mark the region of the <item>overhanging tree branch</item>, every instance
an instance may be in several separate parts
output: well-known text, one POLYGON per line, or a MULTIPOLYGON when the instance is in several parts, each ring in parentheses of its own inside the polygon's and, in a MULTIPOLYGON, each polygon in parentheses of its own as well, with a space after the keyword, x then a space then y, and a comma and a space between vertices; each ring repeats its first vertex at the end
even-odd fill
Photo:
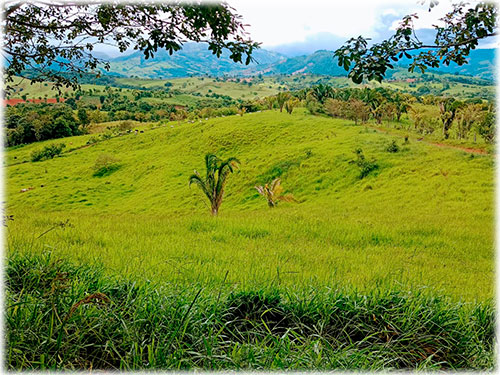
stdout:
MULTIPOLYGON (((50 2, 43 1, 21 2, 7 2, 4 6, 5 18, 3 22, 5 33, 3 55, 8 57, 9 63, 5 71, 5 81, 10 84, 15 76, 25 77, 27 69, 34 66, 57 66, 67 68, 66 74, 49 74, 55 88, 60 90, 62 86, 78 88, 78 76, 93 70, 98 75, 101 68, 110 69, 102 60, 91 55, 95 43, 114 44, 122 52, 130 48, 142 51, 146 58, 152 58, 159 49, 166 49, 170 54, 181 49, 183 44, 188 41, 205 42, 212 53, 220 57, 224 49, 229 50, 232 61, 249 64, 252 60, 252 52, 260 45, 250 39, 244 28, 241 18, 230 6, 223 2, 214 4, 172 2, 167 4, 149 2, 138 4, 124 4, 117 1, 104 3, 95 1, 84 3, 50 2), (93 42, 82 42, 87 38, 92 38, 93 42)), ((30 76, 34 83, 47 80, 46 74, 38 76, 30 76)))
POLYGON ((393 63, 398 61, 404 57, 413 61, 409 64, 409 71, 419 68, 423 73, 428 67, 437 68, 442 64, 447 66, 452 62, 461 65, 468 63, 466 59, 472 49, 476 48, 480 40, 497 35, 498 25, 497 9, 494 3, 481 2, 470 8, 466 2, 453 5, 453 10, 446 14, 441 20, 445 26, 434 26, 436 33, 434 44, 423 44, 416 35, 413 20, 419 17, 415 14, 405 16, 392 37, 380 43, 375 44, 368 49, 368 39, 363 37, 353 38, 335 52, 339 65, 349 72, 348 76, 356 83, 361 83, 363 79, 374 80, 381 82, 384 78, 387 70, 393 68, 393 63), (408 51, 427 50, 411 56, 408 51))

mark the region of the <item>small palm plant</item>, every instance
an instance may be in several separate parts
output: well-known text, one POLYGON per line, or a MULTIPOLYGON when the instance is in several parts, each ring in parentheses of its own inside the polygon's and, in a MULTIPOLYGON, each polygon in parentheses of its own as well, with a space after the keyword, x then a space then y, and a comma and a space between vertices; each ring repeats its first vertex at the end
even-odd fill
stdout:
POLYGON ((223 198, 225 184, 226 184, 228 175, 233 172, 236 167, 238 166, 239 162, 236 158, 232 157, 224 161, 220 159, 214 154, 208 154, 205 156, 206 172, 206 179, 202 178, 199 173, 195 170, 193 175, 190 176, 189 181, 189 185, 193 184, 197 184, 210 201, 211 207, 211 214, 215 216, 217 215, 223 198))
POLYGON ((281 181, 278 177, 269 184, 265 184, 264 186, 255 186, 256 190, 263 196, 267 199, 268 204, 270 208, 276 207, 279 201, 286 201, 290 202, 292 201, 296 201, 292 194, 282 195, 283 189, 281 185, 281 181))

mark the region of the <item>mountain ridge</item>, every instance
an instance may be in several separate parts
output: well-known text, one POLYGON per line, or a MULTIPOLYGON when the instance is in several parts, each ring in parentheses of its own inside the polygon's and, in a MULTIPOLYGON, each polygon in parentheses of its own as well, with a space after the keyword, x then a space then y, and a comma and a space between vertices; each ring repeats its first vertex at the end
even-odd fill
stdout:
MULTIPOLYGON (((219 59, 214 55, 203 45, 195 43, 186 43, 181 50, 171 55, 164 51, 158 51, 153 59, 145 59, 140 51, 131 54, 110 59, 110 73, 122 76, 161 79, 175 78, 204 75, 219 76, 228 75, 232 76, 279 75, 310 74, 332 76, 346 76, 347 72, 339 65, 333 55, 334 51, 319 50, 311 54, 289 57, 279 53, 258 48, 254 53, 254 60, 248 65, 233 62, 229 57, 229 52, 224 50, 219 59)), ((496 69, 495 65, 496 49, 478 49, 472 51, 468 58, 468 63, 461 66, 453 63, 448 66, 442 66, 436 70, 427 70, 431 72, 437 72, 475 76, 483 79, 494 80, 496 75, 496 69)), ((401 59, 394 68, 407 68, 409 64, 409 59, 401 59)))

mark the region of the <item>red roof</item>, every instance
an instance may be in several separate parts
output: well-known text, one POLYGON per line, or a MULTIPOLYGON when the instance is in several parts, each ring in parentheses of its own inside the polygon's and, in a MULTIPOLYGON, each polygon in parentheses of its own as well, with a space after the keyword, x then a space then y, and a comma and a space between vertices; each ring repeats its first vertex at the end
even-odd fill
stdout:
MULTIPOLYGON (((14 99, 4 99, 3 102, 3 106, 14 106, 18 104, 23 103, 29 102, 38 104, 39 103, 45 103, 54 104, 58 102, 56 98, 40 99, 27 99, 27 101, 26 101, 22 99, 16 98, 14 99)), ((65 100, 63 97, 59 98, 59 102, 64 102, 65 100)))

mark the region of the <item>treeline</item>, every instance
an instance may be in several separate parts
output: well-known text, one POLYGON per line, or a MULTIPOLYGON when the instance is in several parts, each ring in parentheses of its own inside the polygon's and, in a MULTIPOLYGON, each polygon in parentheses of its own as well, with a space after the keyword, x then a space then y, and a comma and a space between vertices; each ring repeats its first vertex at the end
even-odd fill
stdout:
POLYGON ((142 98, 156 98, 163 99, 170 94, 162 90, 150 91, 135 90, 126 95, 119 89, 108 87, 104 92, 91 90, 77 92, 74 97, 69 97, 64 103, 52 104, 24 104, 6 108, 6 146, 11 146, 49 139, 78 135, 86 133, 90 124, 103 122, 131 120, 145 122, 195 120, 203 118, 233 115, 276 108, 291 113, 298 106, 305 106, 311 114, 323 114, 338 118, 345 118, 361 124, 373 119, 379 126, 384 122, 394 122, 424 135, 441 132, 444 138, 466 139, 480 135, 487 143, 492 143, 495 135, 495 110, 493 103, 478 99, 469 99, 464 101, 432 95, 418 96, 383 88, 334 88, 328 85, 320 84, 309 88, 287 92, 283 92, 261 99, 243 101, 243 100, 204 98, 197 103, 182 107, 169 104, 162 100, 148 102, 142 98), (403 114, 411 121, 402 122, 403 114))
POLYGON ((108 88, 104 93, 91 100, 83 97, 97 94, 92 89, 77 92, 74 97, 69 97, 64 103, 50 104, 43 103, 39 104, 27 103, 6 107, 6 120, 4 124, 6 135, 5 141, 7 147, 40 141, 84 134, 88 132, 89 125, 111 121, 119 121, 130 120, 142 122, 175 121, 192 120, 211 117, 235 115, 265 109, 265 104, 253 101, 245 102, 241 100, 226 100, 218 101, 212 98, 202 98, 196 105, 184 106, 178 106, 160 101, 150 103, 140 99, 159 96, 153 96, 151 91, 133 91, 133 98, 123 95, 119 89, 108 88))
POLYGON ((290 94, 305 103, 306 108, 313 114, 326 114, 333 117, 347 119, 363 123, 373 119, 380 126, 383 121, 390 122, 401 122, 402 115, 407 113, 412 125, 411 129, 424 135, 441 131, 443 138, 467 139, 472 136, 480 135, 487 143, 492 143, 495 135, 495 118, 496 111, 493 103, 477 99, 470 99, 463 101, 452 98, 429 95, 423 96, 416 96, 383 88, 346 88, 336 89, 330 86, 321 84, 308 89, 299 90, 290 94))
POLYGON ((70 105, 59 103, 61 104, 23 104, 12 107, 7 107, 5 120, 6 142, 7 146, 12 146, 50 139, 59 138, 83 134, 89 122, 86 112, 79 111, 76 115, 70 105))

